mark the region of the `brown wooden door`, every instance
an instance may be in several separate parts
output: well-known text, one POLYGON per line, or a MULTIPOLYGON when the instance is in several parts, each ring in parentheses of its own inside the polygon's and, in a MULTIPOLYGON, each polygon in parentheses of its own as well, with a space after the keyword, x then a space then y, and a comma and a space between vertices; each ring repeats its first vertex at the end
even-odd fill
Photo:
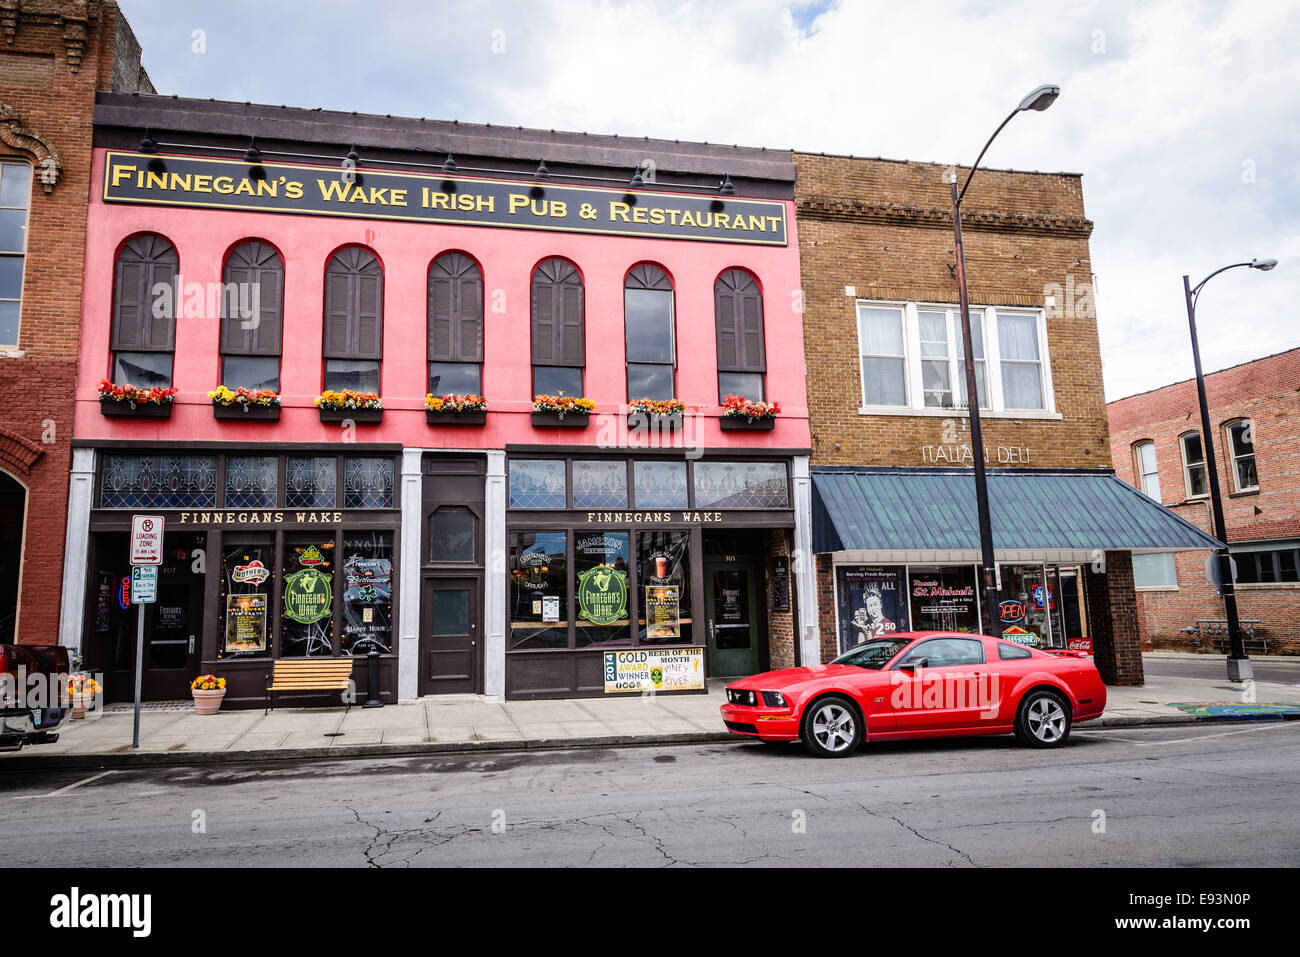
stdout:
POLYGON ((477 577, 453 578, 429 577, 424 579, 421 607, 422 622, 420 641, 420 694, 480 693, 482 680, 481 607, 482 579, 477 577))

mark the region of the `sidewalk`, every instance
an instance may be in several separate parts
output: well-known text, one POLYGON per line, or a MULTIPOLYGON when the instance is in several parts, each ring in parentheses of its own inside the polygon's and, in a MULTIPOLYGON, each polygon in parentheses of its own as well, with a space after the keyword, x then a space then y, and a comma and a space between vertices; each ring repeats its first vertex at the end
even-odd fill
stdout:
MULTIPOLYGON (((355 706, 345 714, 344 708, 278 709, 265 716, 260 710, 222 712, 214 716, 196 716, 190 703, 150 704, 141 714, 141 749, 131 749, 132 712, 129 707, 66 724, 56 744, 26 747, 21 753, 0 754, 0 771, 29 767, 97 767, 410 755, 451 751, 579 748, 746 740, 723 731, 718 709, 723 701, 724 683, 717 680, 705 695, 571 699, 556 701, 489 702, 473 696, 459 696, 454 700, 432 699, 368 710, 355 706)), ((1140 688, 1108 687, 1108 705, 1102 718, 1080 726, 1090 728, 1192 723, 1197 721, 1300 716, 1300 684, 1257 681, 1254 703, 1242 702, 1242 688, 1222 679, 1153 676, 1140 688)))

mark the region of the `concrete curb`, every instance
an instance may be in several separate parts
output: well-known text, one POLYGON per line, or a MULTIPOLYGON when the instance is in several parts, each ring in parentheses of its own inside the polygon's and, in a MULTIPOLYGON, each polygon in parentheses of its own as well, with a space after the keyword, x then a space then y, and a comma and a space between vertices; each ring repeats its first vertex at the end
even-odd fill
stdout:
MULTIPOLYGON (((108 769, 159 766, 212 765, 387 758, 456 753, 567 750, 587 748, 617 748, 714 743, 740 744, 755 740, 723 731, 711 732, 703 731, 650 735, 621 735, 463 742, 433 742, 402 744, 337 745, 332 747, 214 751, 118 752, 46 755, 26 753, 0 760, 0 772, 29 770, 108 769)), ((1205 722, 1288 721, 1284 715, 1230 716, 1177 715, 1121 716, 1099 718, 1077 725, 1083 730, 1195 724, 1205 722)))

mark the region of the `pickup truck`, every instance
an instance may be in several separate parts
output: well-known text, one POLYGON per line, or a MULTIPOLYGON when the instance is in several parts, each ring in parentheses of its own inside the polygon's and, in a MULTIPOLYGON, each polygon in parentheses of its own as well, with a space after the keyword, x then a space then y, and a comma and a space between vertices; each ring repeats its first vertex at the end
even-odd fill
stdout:
POLYGON ((0 644, 0 751, 16 751, 28 744, 52 743, 58 740, 58 731, 71 715, 71 703, 68 699, 69 655, 66 647, 43 645, 0 644))

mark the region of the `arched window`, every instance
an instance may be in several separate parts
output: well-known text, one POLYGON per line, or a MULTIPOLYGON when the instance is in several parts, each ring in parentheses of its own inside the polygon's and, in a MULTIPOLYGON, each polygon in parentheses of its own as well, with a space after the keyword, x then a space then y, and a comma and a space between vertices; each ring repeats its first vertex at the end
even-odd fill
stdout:
POLYGON ((472 259, 460 253, 447 253, 433 262, 429 268, 427 298, 428 372, 428 391, 434 395, 457 394, 482 394, 484 288, 482 274, 472 259))
POLYGON ((531 295, 531 333, 534 395, 542 394, 583 396, 583 370, 585 363, 585 314, 583 281, 576 268, 569 262, 556 258, 537 265, 532 278, 531 295))
POLYGON ((1180 436, 1179 440, 1187 498, 1199 497, 1208 494, 1207 476, 1201 435, 1197 432, 1188 432, 1180 436))
POLYGON ((221 383, 231 389, 242 387, 252 390, 268 389, 279 392, 284 280, 284 263, 276 250, 259 239, 241 243, 228 255, 223 273, 221 345, 222 362, 221 383))
POLYGON ((674 370, 675 366, 675 352, 672 284, 665 272, 656 266, 643 264, 630 271, 625 280, 625 331, 627 374, 627 396, 629 401, 640 399, 665 400, 675 398, 674 370))
POLYGON ((1154 442, 1149 440, 1135 443, 1134 448, 1134 461, 1139 487, 1144 493, 1157 502, 1161 501, 1161 495, 1158 470, 1154 442))
POLYGON ((1234 487, 1235 492, 1254 491, 1259 487, 1255 456, 1254 423, 1247 419, 1229 423, 1226 428, 1228 449, 1231 462, 1234 487))
POLYGON ((717 347, 719 400, 729 394, 739 395, 751 401, 764 401, 765 353, 762 298, 758 285, 753 276, 743 270, 733 269, 723 273, 715 283, 715 319, 717 347))
POLYGON ((368 250, 358 246, 342 249, 331 258, 326 271, 323 352, 325 360, 324 388, 328 390, 349 389, 379 394, 380 389, 380 361, 382 357, 383 271, 378 259, 368 250))
POLYGON ((172 385, 175 323, 175 294, 174 283, 178 270, 178 255, 170 242, 154 233, 135 237, 123 246, 116 259, 111 348, 113 352, 112 379, 118 385, 131 384, 142 388, 159 387, 168 388, 172 385))

